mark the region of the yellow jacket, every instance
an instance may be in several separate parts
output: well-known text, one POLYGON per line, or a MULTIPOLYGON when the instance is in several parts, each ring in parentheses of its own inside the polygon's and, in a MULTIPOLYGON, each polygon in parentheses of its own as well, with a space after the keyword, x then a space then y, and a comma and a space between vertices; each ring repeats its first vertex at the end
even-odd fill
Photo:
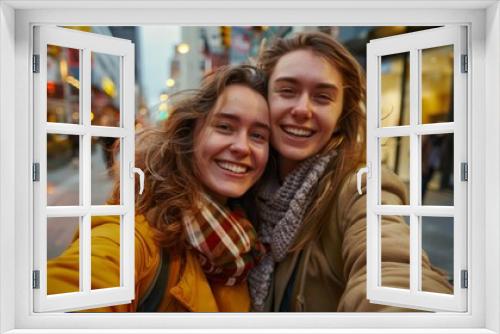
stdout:
MULTIPOLYGON (((234 286, 226 286, 214 283, 209 283, 194 253, 188 250, 180 256, 169 256, 168 265, 168 280, 164 295, 158 308, 159 312, 246 312, 250 310, 250 299, 246 281, 234 286)), ((93 217, 92 222, 91 242, 92 256, 91 274, 92 278, 91 285, 93 289, 106 288, 119 286, 120 268, 120 223, 118 217, 93 217)), ((153 231, 143 215, 137 215, 135 221, 135 299, 129 304, 91 309, 86 312, 135 312, 141 300, 155 283, 155 278, 160 267, 161 249, 155 242, 153 236, 153 231)), ((58 257, 48 262, 47 286, 48 294, 54 294, 78 291, 79 283, 79 241, 77 235, 72 244, 58 257)))

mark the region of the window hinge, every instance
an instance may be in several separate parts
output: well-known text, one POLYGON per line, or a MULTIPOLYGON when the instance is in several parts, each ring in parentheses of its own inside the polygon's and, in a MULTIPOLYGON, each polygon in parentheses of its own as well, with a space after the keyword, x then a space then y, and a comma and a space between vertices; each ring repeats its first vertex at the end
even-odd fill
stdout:
POLYGON ((33 69, 32 67, 33 73, 39 73, 40 71, 40 56, 38 55, 33 55, 33 69))
POLYGON ((462 270, 461 273, 461 288, 466 289, 468 288, 468 271, 466 270, 462 270))
POLYGON ((39 289, 40 287, 40 271, 38 270, 34 270, 33 272, 32 281, 32 285, 33 289, 39 289))
POLYGON ((40 181, 40 164, 38 163, 33 163, 33 167, 32 174, 33 181, 40 181))
POLYGON ((462 162, 461 165, 461 181, 468 181, 468 163, 464 162, 462 162))
POLYGON ((464 73, 468 73, 468 56, 466 55, 462 55, 461 58, 461 72, 464 73))

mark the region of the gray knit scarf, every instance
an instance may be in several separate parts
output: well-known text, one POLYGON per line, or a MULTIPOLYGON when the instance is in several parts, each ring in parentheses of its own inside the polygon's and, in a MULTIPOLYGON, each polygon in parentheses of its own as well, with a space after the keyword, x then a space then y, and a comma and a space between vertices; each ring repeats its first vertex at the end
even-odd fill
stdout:
POLYGON ((318 183, 330 161, 338 153, 334 151, 326 155, 316 155, 303 162, 287 175, 282 185, 280 187, 276 174, 272 177, 268 178, 257 194, 257 205, 259 224, 258 234, 261 242, 270 246, 270 250, 256 267, 250 271, 248 279, 252 301, 253 311, 263 311, 265 300, 270 290, 275 264, 281 261, 286 257, 287 253, 304 221, 304 215, 312 199, 311 193, 318 183))

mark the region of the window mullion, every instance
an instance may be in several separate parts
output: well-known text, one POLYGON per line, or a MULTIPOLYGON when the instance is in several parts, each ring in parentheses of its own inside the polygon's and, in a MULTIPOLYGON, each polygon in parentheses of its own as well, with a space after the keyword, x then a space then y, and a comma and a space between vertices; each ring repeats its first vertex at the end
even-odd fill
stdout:
MULTIPOLYGON (((419 190, 420 184, 419 179, 419 153, 418 136, 415 132, 419 122, 420 100, 419 98, 421 89, 420 74, 420 52, 417 48, 410 51, 410 127, 411 131, 410 136, 410 206, 415 209, 419 204, 419 190)), ((419 218, 413 211, 410 217, 410 288, 411 292, 418 292, 420 284, 420 273, 421 269, 420 262, 420 238, 419 218)))
MULTIPOLYGON (((91 133, 86 131, 82 137, 82 144, 81 169, 83 194, 82 201, 83 207, 88 209, 85 213, 81 221, 80 254, 81 263, 80 264, 81 268, 80 275, 82 291, 88 293, 91 289, 91 215, 90 211, 91 199, 91 133)), ((84 48, 82 54, 82 69, 81 82, 80 86, 82 91, 82 105, 81 114, 83 127, 89 129, 91 122, 91 57, 89 48, 84 48)))

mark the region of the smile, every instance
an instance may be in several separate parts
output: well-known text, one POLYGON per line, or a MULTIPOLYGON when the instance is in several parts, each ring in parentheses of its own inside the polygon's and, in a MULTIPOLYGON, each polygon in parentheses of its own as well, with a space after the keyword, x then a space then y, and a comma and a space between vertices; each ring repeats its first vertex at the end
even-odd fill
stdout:
POLYGON ((291 126, 282 126, 283 131, 287 133, 288 134, 299 137, 306 138, 311 137, 314 133, 314 131, 309 129, 302 128, 291 126))
POLYGON ((221 168, 236 174, 244 174, 248 172, 249 168, 249 167, 243 165, 230 162, 226 161, 216 161, 217 165, 221 168))

